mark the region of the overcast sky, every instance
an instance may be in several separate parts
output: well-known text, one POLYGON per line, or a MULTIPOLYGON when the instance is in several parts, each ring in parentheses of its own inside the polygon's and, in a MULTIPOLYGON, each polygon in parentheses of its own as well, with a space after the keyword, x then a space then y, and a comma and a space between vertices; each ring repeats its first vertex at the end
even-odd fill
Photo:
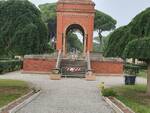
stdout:
MULTIPOLYGON (((143 10, 149 7, 150 7, 150 0, 92 0, 94 1, 96 5, 96 9, 97 9, 108 14, 113 17, 113 18, 117 20, 117 26, 120 26, 128 24, 132 19, 134 17, 143 10)), ((39 4, 48 3, 57 2, 57 0, 29 0, 32 2, 36 5, 38 6, 39 4)))

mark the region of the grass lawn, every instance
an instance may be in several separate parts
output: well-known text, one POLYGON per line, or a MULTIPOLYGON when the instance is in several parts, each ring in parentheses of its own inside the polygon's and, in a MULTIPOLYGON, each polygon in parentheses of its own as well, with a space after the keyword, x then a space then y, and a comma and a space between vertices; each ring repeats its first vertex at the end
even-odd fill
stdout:
POLYGON ((0 79, 0 107, 1 107, 8 104, 10 102, 29 92, 30 90, 27 83, 22 81, 14 80, 4 80, 0 79))
POLYGON ((129 107, 134 111, 137 113, 150 113, 150 96, 149 96, 145 93, 146 91, 146 86, 144 85, 136 85, 134 86, 122 86, 113 88, 114 91, 116 91, 118 96, 116 98, 123 102, 123 103, 129 107))

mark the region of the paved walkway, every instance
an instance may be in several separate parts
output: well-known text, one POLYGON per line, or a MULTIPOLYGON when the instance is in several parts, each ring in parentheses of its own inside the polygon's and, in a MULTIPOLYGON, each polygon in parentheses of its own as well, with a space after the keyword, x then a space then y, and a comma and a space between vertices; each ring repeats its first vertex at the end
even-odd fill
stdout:
MULTIPOLYGON (((41 75, 31 74, 33 75, 27 74, 22 74, 19 72, 13 72, 15 73, 11 73, 0 76, 0 79, 13 79, 24 80, 30 82, 35 86, 42 89, 42 94, 26 106, 16 113, 114 113, 114 112, 103 100, 99 93, 97 86, 100 82, 104 81, 107 87, 108 86, 109 87, 115 85, 122 85, 124 80, 123 77, 99 77, 98 76, 97 81, 86 81, 83 79, 73 78, 63 79, 59 81, 53 81, 49 80, 49 76, 45 75, 41 75)), ((137 82, 140 83, 146 83, 146 79, 138 78, 137 82)))

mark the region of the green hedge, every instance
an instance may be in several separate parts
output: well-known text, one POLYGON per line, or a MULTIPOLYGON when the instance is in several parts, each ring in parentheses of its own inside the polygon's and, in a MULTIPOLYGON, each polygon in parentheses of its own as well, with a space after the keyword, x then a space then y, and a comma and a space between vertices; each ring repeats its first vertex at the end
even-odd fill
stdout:
POLYGON ((140 70, 146 70, 147 69, 147 65, 145 64, 134 64, 126 63, 128 64, 124 64, 124 70, 127 74, 136 75, 138 73, 139 73, 140 70))
POLYGON ((22 69, 23 62, 19 60, 0 60, 0 74, 1 74, 9 72, 16 71, 22 69))

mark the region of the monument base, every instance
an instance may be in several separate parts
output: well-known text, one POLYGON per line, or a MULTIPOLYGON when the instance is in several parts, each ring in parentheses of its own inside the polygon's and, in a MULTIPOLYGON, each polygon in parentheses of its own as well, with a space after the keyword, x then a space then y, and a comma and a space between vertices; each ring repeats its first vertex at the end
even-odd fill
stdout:
POLYGON ((57 74, 51 74, 50 77, 51 80, 61 80, 61 75, 57 74))
POLYGON ((96 81, 96 77, 91 71, 87 73, 85 77, 85 80, 90 81, 96 81))

